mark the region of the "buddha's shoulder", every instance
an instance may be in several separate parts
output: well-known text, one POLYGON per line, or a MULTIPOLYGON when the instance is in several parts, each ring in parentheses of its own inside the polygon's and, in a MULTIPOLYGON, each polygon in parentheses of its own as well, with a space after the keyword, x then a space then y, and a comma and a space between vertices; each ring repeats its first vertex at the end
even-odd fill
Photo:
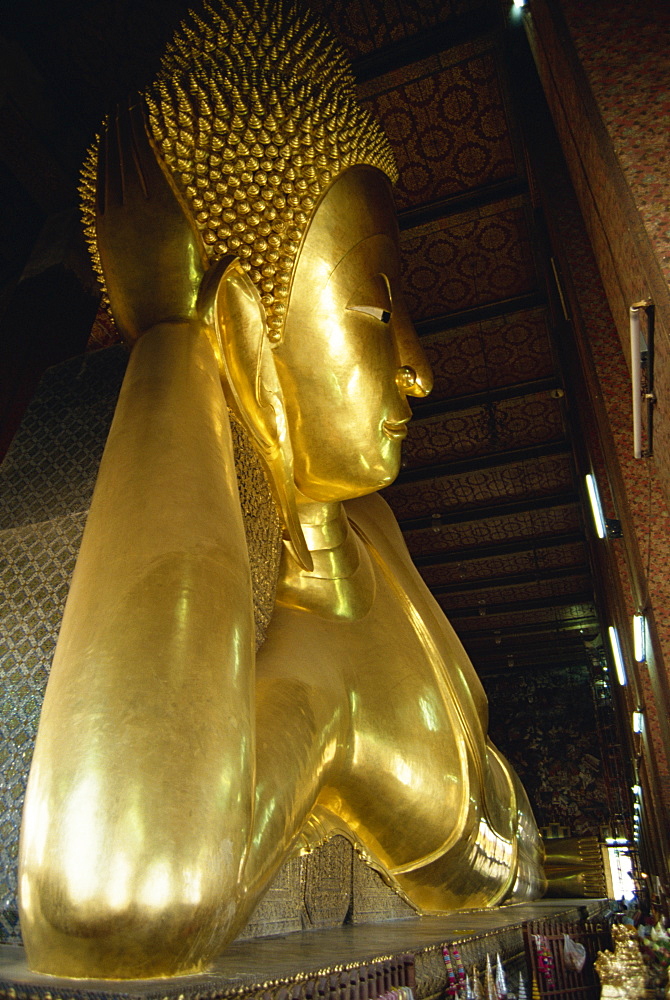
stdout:
POLYGON ((390 555, 391 553, 413 568, 400 527, 388 503, 376 492, 363 497, 346 501, 344 505, 348 518, 364 537, 369 542, 382 554, 390 555))

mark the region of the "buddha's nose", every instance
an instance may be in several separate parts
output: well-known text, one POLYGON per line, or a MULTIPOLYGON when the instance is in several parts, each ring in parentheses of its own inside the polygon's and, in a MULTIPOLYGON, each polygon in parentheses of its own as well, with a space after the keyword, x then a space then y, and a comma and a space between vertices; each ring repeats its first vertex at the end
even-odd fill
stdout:
POLYGON ((395 380, 398 387, 403 393, 417 397, 425 397, 430 393, 433 387, 433 375, 429 364, 422 348, 405 304, 394 302, 394 331, 397 344, 400 363, 395 380))

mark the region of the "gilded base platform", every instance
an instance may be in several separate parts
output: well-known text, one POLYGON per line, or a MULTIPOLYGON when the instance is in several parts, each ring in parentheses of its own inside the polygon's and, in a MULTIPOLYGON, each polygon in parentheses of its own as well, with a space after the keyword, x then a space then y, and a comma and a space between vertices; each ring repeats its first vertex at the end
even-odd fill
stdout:
POLYGON ((500 953, 507 969, 513 969, 513 987, 518 981, 518 971, 523 965, 522 923, 527 920, 574 920, 599 913, 606 900, 545 900, 533 903, 510 905, 491 910, 471 910, 441 917, 396 920, 378 924, 358 924, 238 942, 229 947, 207 974, 163 980, 105 981, 61 979, 29 972, 21 946, 0 946, 0 997, 9 1000, 121 1000, 205 1000, 233 997, 284 1000, 289 998, 333 996, 327 986, 329 974, 405 956, 414 958, 415 1000, 427 1000, 443 992, 447 981, 442 952, 443 944, 457 944, 467 970, 484 967, 487 953, 500 953))

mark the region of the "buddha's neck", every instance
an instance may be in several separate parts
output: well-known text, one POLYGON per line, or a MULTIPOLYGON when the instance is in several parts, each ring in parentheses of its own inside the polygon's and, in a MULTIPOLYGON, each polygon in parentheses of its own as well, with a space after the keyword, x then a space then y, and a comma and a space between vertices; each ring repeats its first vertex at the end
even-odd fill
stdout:
POLYGON ((362 542, 352 529, 342 503, 323 503, 303 501, 298 506, 299 519, 313 560, 313 570, 309 572, 301 568, 293 556, 288 545, 284 547, 277 593, 277 603, 311 611, 324 617, 333 619, 356 620, 367 614, 374 600, 375 584, 370 558, 362 542))

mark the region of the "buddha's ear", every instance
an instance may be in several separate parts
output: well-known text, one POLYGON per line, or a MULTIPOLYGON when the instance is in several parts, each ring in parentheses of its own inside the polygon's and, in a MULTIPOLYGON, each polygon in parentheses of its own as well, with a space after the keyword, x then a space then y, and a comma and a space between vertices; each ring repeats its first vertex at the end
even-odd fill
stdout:
POLYGON ((283 395, 268 334, 265 310, 256 287, 248 276, 237 258, 226 256, 209 269, 202 283, 198 299, 198 312, 211 338, 218 359, 228 403, 251 438, 268 472, 270 483, 297 561, 304 569, 311 571, 314 565, 299 522, 296 504, 292 450, 283 395))

